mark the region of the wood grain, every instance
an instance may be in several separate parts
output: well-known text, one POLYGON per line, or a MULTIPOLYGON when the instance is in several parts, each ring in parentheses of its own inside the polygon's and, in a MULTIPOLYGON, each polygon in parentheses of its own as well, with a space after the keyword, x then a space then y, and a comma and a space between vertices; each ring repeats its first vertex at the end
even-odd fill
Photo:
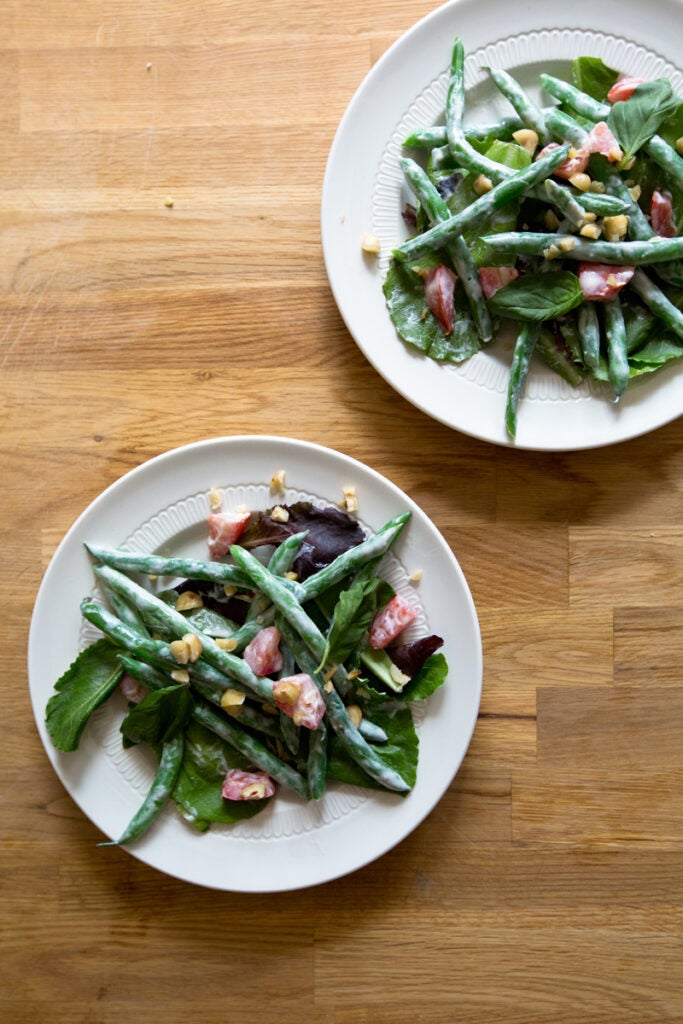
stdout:
POLYGON ((320 244, 319 209, 325 163, 337 124, 367 70, 406 29, 438 6, 434 0, 335 4, 328 0, 273 0, 257 6, 225 0, 0 1, 0 232, 0 384, 4 649, 0 880, 0 1017, 15 1024, 102 1024, 211 1022, 300 1024, 681 1024, 683 1013, 683 420, 602 451, 550 454, 499 449, 445 428, 404 401, 373 370, 347 333, 327 283, 320 244), (25 653, 33 603, 44 570, 69 525, 104 488, 150 457, 193 440, 244 433, 280 433, 338 448, 391 478, 430 514, 459 559, 477 605, 484 649, 484 688, 479 719, 461 771, 429 817, 394 850, 348 877, 300 892, 256 895, 212 891, 167 878, 120 850, 99 848, 100 835, 65 792, 41 748, 28 695, 25 653))

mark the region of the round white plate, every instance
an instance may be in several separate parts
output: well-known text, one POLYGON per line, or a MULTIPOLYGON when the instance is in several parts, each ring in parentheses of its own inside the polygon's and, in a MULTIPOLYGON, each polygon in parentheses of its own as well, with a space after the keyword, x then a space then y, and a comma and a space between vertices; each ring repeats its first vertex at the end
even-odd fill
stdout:
MULTIPOLYGON (((499 444, 511 444, 503 424, 512 341, 504 338, 460 366, 438 364, 403 343, 396 334, 385 305, 382 287, 392 249, 409 235, 400 213, 409 197, 398 163, 404 137, 419 127, 442 122, 453 39, 460 35, 466 50, 466 123, 480 123, 513 112, 489 82, 484 66, 505 67, 539 101, 538 75, 542 70, 566 78, 576 55, 600 56, 613 67, 644 77, 668 76, 675 90, 683 96, 680 32, 683 4, 677 0, 661 0, 644 8, 641 0, 621 0, 617 6, 588 0, 553 0, 524 4, 501 0, 453 0, 416 24, 383 55, 360 86, 341 121, 330 153, 323 186, 321 218, 324 256, 332 291, 349 331, 369 361, 395 390, 428 415, 462 432, 499 444), (378 236, 382 245, 379 259, 361 253, 361 239, 367 232, 378 236)), ((542 450, 569 450, 602 446, 642 434, 668 422, 683 413, 683 360, 633 382, 618 406, 609 401, 607 393, 587 383, 574 390, 538 361, 534 361, 518 416, 517 447, 542 450)))
POLYGON ((29 638, 29 686, 37 725, 50 761, 72 798, 106 836, 115 840, 139 807, 153 776, 153 766, 143 749, 122 750, 118 727, 126 705, 117 693, 91 717, 76 753, 56 752, 44 727, 45 708, 57 679, 91 638, 80 617, 79 602, 94 589, 92 568, 83 543, 206 558, 206 521, 211 487, 223 489, 226 509, 242 503, 254 510, 272 506, 268 485, 274 471, 286 470, 286 501, 309 499, 318 504, 337 504, 346 485, 356 485, 359 501, 359 522, 372 532, 401 511, 410 510, 413 515, 385 562, 387 578, 420 608, 416 632, 442 635, 450 670, 447 682, 424 704, 416 705, 416 727, 421 741, 417 783, 407 797, 335 784, 318 803, 307 803, 281 790, 263 813, 232 827, 217 825, 201 836, 169 806, 144 838, 125 850, 165 873, 204 886, 233 891, 281 891, 314 885, 348 873, 390 850, 424 819, 450 785, 468 746, 478 713, 482 676, 481 640, 475 608, 461 569, 441 534, 411 499, 378 473, 347 456, 306 442, 269 436, 215 438, 177 449, 149 461, 115 482, 86 509, 63 539, 46 572, 36 600, 29 638), (418 584, 407 577, 419 567, 424 573, 418 584))

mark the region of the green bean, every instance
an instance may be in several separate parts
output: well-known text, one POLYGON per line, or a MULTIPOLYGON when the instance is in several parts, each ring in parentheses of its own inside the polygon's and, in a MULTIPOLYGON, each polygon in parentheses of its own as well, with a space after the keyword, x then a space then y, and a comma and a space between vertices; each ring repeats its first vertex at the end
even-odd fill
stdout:
POLYGON ((143 660, 151 662, 156 668, 164 671, 170 666, 178 667, 171 655, 170 646, 164 641, 152 639, 137 631, 119 619, 98 603, 86 597, 80 605, 82 615, 105 634, 113 643, 124 648, 143 660))
POLYGON ((464 112, 465 97, 464 82, 464 47, 461 39, 456 38, 453 47, 446 103, 446 124, 448 145, 452 146, 454 139, 458 137, 462 127, 462 120, 464 112))
MULTIPOLYGON (((468 141, 475 141, 493 138, 503 141, 510 140, 514 132, 524 127, 522 120, 516 115, 502 117, 494 121, 463 127, 463 132, 468 141)), ((435 125, 416 130, 406 137, 402 144, 406 148, 430 149, 443 147, 447 149, 447 129, 445 125, 435 125)), ((541 108, 541 112, 544 116, 549 112, 557 108, 553 106, 541 108)))
POLYGON ((142 635, 149 637, 150 633, 146 626, 143 618, 135 606, 113 590, 105 587, 103 590, 103 594, 120 620, 128 625, 142 635))
POLYGON ((179 733, 163 744, 159 765, 152 785, 143 803, 118 840, 114 842, 98 844, 103 846, 112 845, 123 845, 131 843, 142 837, 157 818, 168 801, 175 787, 181 768, 184 750, 183 733, 179 733))
POLYGON ((364 715, 358 727, 360 733, 368 742, 378 744, 386 743, 388 739, 387 733, 380 726, 368 719, 364 715))
POLYGON ((118 656, 119 660, 127 673, 136 680, 153 690, 161 689, 174 684, 172 678, 156 667, 129 654, 121 652, 118 656))
POLYGON ((637 269, 630 282, 630 286, 641 298, 645 303, 679 338, 683 339, 683 314, 650 279, 642 270, 637 269))
POLYGON ((307 529, 298 533, 290 535, 276 547, 268 562, 268 568, 274 575, 283 576, 290 571, 300 551, 302 545, 308 534, 307 529))
POLYGON ((254 766, 266 772, 271 778, 295 792, 304 799, 308 799, 308 786, 306 780, 294 769, 278 758, 255 737, 247 733, 225 716, 220 716, 206 705, 197 704, 192 712, 193 718, 240 752, 254 766))
POLYGON ((513 354, 508 387, 506 409, 506 427, 511 438, 515 439, 517 426, 517 412, 519 401, 525 385, 529 370, 531 359, 538 337, 541 325, 537 323, 524 323, 519 332, 513 354))
POLYGON ((608 363, 608 375, 614 391, 615 399, 617 403, 629 383, 629 367, 627 355, 626 336, 623 313, 619 296, 617 294, 611 301, 604 303, 605 331, 607 345, 608 363))
POLYGON ((578 328, 581 340, 582 355, 585 365, 592 369, 597 369, 599 365, 601 336, 598 316, 594 302, 584 302, 579 309, 578 316, 578 328))
POLYGON ((575 388, 583 381, 583 374, 580 367, 578 367, 566 350, 560 347, 551 332, 542 328, 537 339, 535 350, 546 364, 550 368, 575 388))
POLYGON ((678 189, 683 189, 683 159, 661 136, 655 135, 645 144, 644 148, 650 158, 668 174, 678 189))
MULTIPOLYGON (((445 247, 467 297, 478 334, 483 342, 491 341, 493 335, 493 325, 480 282, 478 271, 467 245, 462 236, 458 236, 445 247)), ((446 203, 425 172, 413 160, 403 159, 400 163, 411 188, 426 212, 430 222, 437 223, 448 219, 450 212, 446 203)))
POLYGON ((401 261, 413 260, 432 250, 441 248, 455 236, 471 225, 477 224, 508 204, 521 198, 535 185, 546 179, 558 165, 567 159, 569 146, 560 146, 539 159, 526 168, 500 182, 465 209, 433 227, 422 234, 404 243, 394 251, 394 256, 401 261))
POLYGON ((547 74, 541 73, 540 78, 541 84, 548 94, 561 101, 583 117, 595 121, 605 120, 610 113, 611 105, 599 102, 569 83, 547 74))
POLYGON ((288 715, 280 711, 279 718, 279 727, 282 739, 287 749, 295 756, 298 752, 300 744, 300 729, 288 715))
MULTIPOLYGON (((107 549, 87 543, 86 548, 97 562, 125 572, 136 572, 154 576, 177 576, 235 586, 239 588, 247 588, 248 584, 244 577, 234 565, 193 559, 166 557, 158 555, 144 555, 122 550, 107 549)), ((300 591, 300 585, 296 581, 286 580, 285 585, 296 594, 300 591)))
POLYGON ((624 201, 610 194, 589 191, 580 193, 577 200, 586 211, 597 214, 595 216, 616 216, 626 212, 627 206, 624 201))
POLYGON ((407 148, 432 149, 436 147, 442 147, 447 145, 447 132, 445 126, 435 126, 418 130, 410 134, 402 143, 403 147, 407 148))
MULTIPOLYGON (((308 535, 307 529, 297 534, 293 534, 285 539, 273 552, 268 561, 268 568, 275 574, 285 578, 285 573, 290 571, 294 563, 304 541, 308 535)), ((256 594, 247 611, 247 622, 250 623, 256 620, 266 626, 266 618, 272 617, 267 615, 269 604, 260 594, 256 594)))
POLYGON ((586 142, 588 134, 582 126, 567 114, 558 108, 554 108, 547 116, 546 123, 550 132, 557 141, 568 142, 574 147, 581 148, 586 142))
POLYGON ((284 732, 282 728, 282 720, 280 716, 274 716, 261 711, 245 702, 238 705, 234 705, 228 710, 224 708, 229 717, 241 726, 246 726, 253 730, 278 739, 284 739, 284 732))
POLYGON ((552 255, 551 246, 558 247, 558 256, 574 260, 621 265, 641 265, 665 262, 683 256, 683 237, 614 242, 600 241, 587 241, 572 235, 518 231, 483 236, 482 240, 493 252, 542 256, 552 255))
POLYGON ((324 794, 326 787, 327 753, 327 728, 323 719, 317 729, 310 732, 307 765, 307 772, 309 791, 309 798, 314 799, 320 799, 324 794))
POLYGON ((317 658, 322 658, 325 650, 325 639, 314 622, 296 599, 283 587, 280 579, 276 577, 246 549, 234 544, 231 548, 231 556, 258 589, 262 591, 269 597, 280 613, 292 623, 317 658))
POLYGON ((540 141, 545 145, 550 141, 550 137, 543 112, 531 99, 512 76, 507 71, 488 67, 488 72, 499 90, 508 100, 513 107, 525 126, 535 131, 540 141))
POLYGON ((395 791, 406 792, 410 788, 400 775, 386 764, 366 741, 351 721, 343 701, 334 687, 328 690, 317 670, 317 661, 292 625, 283 615, 280 624, 280 629, 287 645, 291 648, 302 671, 310 675, 318 686, 325 702, 328 720, 346 751, 365 772, 385 787, 395 791))
POLYGON ((302 581, 300 599, 304 603, 315 598, 369 561, 383 556, 396 541, 412 514, 408 511, 396 516, 383 525, 375 534, 339 555, 328 565, 313 575, 302 581))
MULTIPOLYGON (((114 589, 134 602, 141 612, 153 609, 165 623, 169 631, 179 639, 189 631, 187 621, 183 615, 168 607, 159 599, 118 571, 107 566, 97 566, 95 570, 96 575, 104 580, 114 589)), ((245 661, 221 649, 212 638, 200 631, 194 631, 202 646, 202 655, 205 660, 225 674, 237 680, 266 700, 272 700, 272 681, 255 675, 245 661)))

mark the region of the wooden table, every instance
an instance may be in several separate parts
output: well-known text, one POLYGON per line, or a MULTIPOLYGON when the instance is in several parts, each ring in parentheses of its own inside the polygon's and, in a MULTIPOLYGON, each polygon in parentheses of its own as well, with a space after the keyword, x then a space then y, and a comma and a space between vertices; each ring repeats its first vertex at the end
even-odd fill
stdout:
POLYGON ((4 651, 2 759, 2 936, 0 1014, 12 1024, 228 1021, 232 1024, 404 1024, 683 1021, 683 450, 683 420, 609 449, 557 455, 508 450, 474 440, 433 422, 394 393, 363 358, 342 323, 326 281, 319 235, 320 186, 335 127, 363 76, 386 47, 437 3, 431 0, 217 2, 177 0, 1 0, 0 149, 4 651), (29 619, 42 574, 60 538, 87 503, 122 474, 164 450, 208 436, 279 432, 339 449, 384 473, 422 506, 450 543, 471 585, 482 628, 485 666, 481 714, 463 768, 434 812, 397 849, 352 875, 311 890, 264 896, 211 892, 165 877, 119 850, 97 849, 100 834, 68 798, 44 754, 28 701, 25 656, 29 619))

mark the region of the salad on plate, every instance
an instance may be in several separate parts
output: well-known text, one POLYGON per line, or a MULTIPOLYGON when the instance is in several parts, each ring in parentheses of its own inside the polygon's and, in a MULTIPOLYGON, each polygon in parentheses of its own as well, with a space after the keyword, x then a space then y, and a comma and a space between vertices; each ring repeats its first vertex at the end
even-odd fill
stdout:
POLYGON ((515 438, 519 406, 534 352, 574 387, 587 379, 617 403, 635 377, 653 372, 683 356, 683 236, 683 103, 665 78, 647 81, 630 77, 594 57, 578 57, 572 64, 571 83, 544 73, 539 78, 549 104, 539 106, 507 71, 488 68, 493 83, 510 104, 511 114, 496 122, 465 127, 464 46, 458 37, 454 43, 443 124, 414 131, 405 140, 401 165, 411 196, 402 213, 412 236, 396 247, 382 288, 396 332, 408 344, 437 361, 463 362, 491 342, 504 322, 517 326, 505 410, 506 432, 515 438))
MULTIPOLYGON (((86 545, 93 562, 97 593, 82 600, 81 613, 95 633, 56 684, 46 708, 46 729, 56 749, 73 754, 92 713, 114 694, 123 694, 128 706, 119 725, 123 747, 142 743, 153 751, 158 766, 146 798, 116 842, 128 845, 144 835, 169 801, 201 833, 215 823, 230 825, 260 812, 282 787, 304 800, 319 800, 331 781, 407 794, 416 782, 418 745, 411 704, 425 700, 444 683, 449 670, 437 635, 415 635, 419 606, 413 589, 419 575, 394 588, 382 575, 380 564, 410 520, 410 511, 394 517, 375 533, 366 534, 357 519, 354 493, 347 493, 343 507, 302 502, 274 504, 263 512, 222 508, 222 495, 213 491, 207 521, 207 557, 203 560, 86 545)), ((271 482, 271 494, 283 484, 276 474, 271 482)))

